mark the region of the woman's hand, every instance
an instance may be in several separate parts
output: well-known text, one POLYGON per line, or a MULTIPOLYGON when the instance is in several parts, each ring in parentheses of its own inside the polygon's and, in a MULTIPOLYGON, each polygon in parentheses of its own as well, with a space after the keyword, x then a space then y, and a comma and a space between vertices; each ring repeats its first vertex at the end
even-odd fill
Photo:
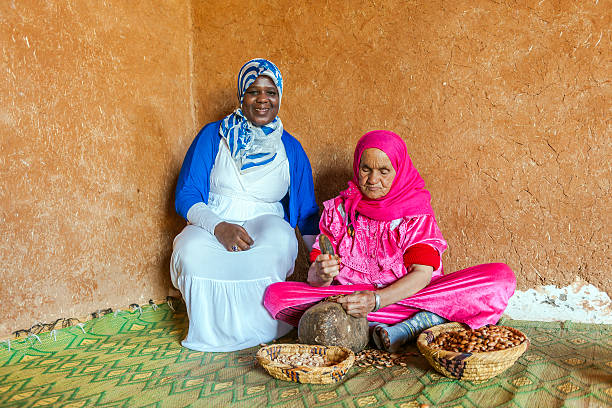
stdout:
POLYGON ((323 286, 328 286, 333 282, 334 277, 338 275, 340 267, 340 258, 336 256, 332 256, 327 254, 320 254, 311 265, 308 272, 307 282, 312 286, 320 287, 323 286))
POLYGON ((214 228, 214 234, 218 241, 229 251, 235 252, 248 250, 254 242, 245 229, 239 225, 226 222, 221 222, 214 228))
POLYGON ((366 317, 368 313, 374 309, 375 305, 375 296, 373 291, 358 291, 349 295, 345 295, 336 301, 341 304, 346 312, 350 315, 356 317, 366 317))

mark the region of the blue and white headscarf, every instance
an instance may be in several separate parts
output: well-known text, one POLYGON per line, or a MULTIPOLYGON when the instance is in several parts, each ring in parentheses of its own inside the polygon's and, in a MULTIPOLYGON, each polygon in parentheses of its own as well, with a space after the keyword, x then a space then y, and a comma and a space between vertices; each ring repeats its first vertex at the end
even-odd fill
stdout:
MULTIPOLYGON (((219 131, 220 135, 227 141, 232 157, 241 173, 245 173, 272 162, 276 156, 281 144, 281 138, 283 131, 283 125, 278 115, 271 123, 260 127, 253 124, 246 118, 239 106, 234 112, 223 119, 219 131)), ((246 89, 262 74, 271 78, 277 88, 279 95, 279 108, 282 96, 282 77, 279 69, 270 61, 263 59, 253 59, 244 64, 239 73, 237 84, 237 96, 241 107, 246 89)))

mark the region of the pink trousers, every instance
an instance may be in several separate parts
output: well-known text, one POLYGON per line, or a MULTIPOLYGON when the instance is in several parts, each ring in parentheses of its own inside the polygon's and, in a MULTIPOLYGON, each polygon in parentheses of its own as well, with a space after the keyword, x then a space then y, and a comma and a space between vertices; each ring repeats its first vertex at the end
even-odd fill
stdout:
MULTIPOLYGON (((499 320, 515 290, 516 280, 514 273, 508 266, 502 263, 492 263, 475 266, 432 279, 429 285, 412 296, 368 314, 367 319, 373 322, 393 324, 406 320, 418 312, 424 310, 430 311, 451 321, 465 323, 474 329, 490 324, 494 324, 499 320)), ((377 290, 373 285, 366 284, 344 285, 333 285, 326 287, 314 287, 302 282, 277 282, 267 288, 264 299, 264 305, 274 318, 296 326, 305 310, 328 296, 351 293, 366 290, 377 290)))

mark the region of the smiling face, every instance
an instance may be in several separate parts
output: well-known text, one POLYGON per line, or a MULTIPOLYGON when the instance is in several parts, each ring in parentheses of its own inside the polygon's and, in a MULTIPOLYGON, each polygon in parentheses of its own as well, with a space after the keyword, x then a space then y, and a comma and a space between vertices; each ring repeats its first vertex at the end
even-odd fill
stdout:
POLYGON ((272 79, 261 74, 246 90, 243 98, 242 107, 242 111, 248 120, 256 126, 261 126, 266 125, 273 121, 278 114, 279 108, 279 96, 278 91, 272 79))
POLYGON ((381 150, 374 148, 370 148, 363 151, 360 159, 358 180, 360 190, 364 196, 370 199, 376 199, 384 197, 389 191, 396 174, 396 172, 388 156, 381 150))

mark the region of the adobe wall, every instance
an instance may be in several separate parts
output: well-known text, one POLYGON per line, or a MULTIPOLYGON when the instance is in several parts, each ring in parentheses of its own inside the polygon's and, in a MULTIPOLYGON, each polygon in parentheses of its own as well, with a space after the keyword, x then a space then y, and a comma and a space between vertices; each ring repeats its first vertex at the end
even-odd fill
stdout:
POLYGON ((2 282, 0 286, 0 336, 4 337, 14 330, 26 328, 39 321, 49 322, 61 317, 83 317, 98 309, 146 302, 151 298, 165 298, 169 281, 167 269, 173 235, 181 229, 182 221, 174 214, 172 196, 185 145, 192 136, 194 127, 190 88, 190 5, 181 0, 130 2, 121 1, 87 2, 73 1, 53 2, 28 0, 0 3, 0 42, 3 52, 0 67, 0 257, 2 282))
MULTIPOLYGON (((516 271, 521 290, 545 285, 565 286, 578 277, 610 293, 610 142, 610 25, 609 1, 423 1, 407 0, 332 2, 179 1, 155 2, 48 2, 30 0, 0 4, 0 42, 2 49, 0 84, 0 269, 0 335, 61 317, 84 316, 97 309, 164 298, 169 285, 168 266, 172 240, 184 223, 173 210, 173 191, 182 159, 198 128, 229 113, 235 106, 235 76, 242 63, 253 57, 268 57, 281 68, 286 82, 280 115, 286 128, 300 139, 313 164, 318 202, 334 197, 350 176, 350 163, 355 142, 366 131, 378 128, 392 129, 406 139, 411 156, 431 190, 439 224, 450 246, 443 259, 448 272, 482 262, 505 261, 516 271)), ((304 272, 303 254, 297 272, 304 272)))
POLYGON ((431 191, 437 218, 450 247, 443 259, 447 272, 484 262, 506 262, 517 272, 519 289, 545 284, 565 286, 578 276, 608 292, 612 291, 610 276, 610 156, 610 63, 610 2, 601 1, 422 1, 390 0, 386 1, 312 2, 223 2, 194 2, 196 120, 201 125, 220 118, 235 108, 235 77, 243 62, 254 57, 268 57, 280 67, 286 82, 280 114, 286 129, 299 138, 312 161, 318 202, 334 197, 350 177, 353 147, 360 136, 370 130, 384 128, 398 132, 406 141, 412 158, 431 191))

